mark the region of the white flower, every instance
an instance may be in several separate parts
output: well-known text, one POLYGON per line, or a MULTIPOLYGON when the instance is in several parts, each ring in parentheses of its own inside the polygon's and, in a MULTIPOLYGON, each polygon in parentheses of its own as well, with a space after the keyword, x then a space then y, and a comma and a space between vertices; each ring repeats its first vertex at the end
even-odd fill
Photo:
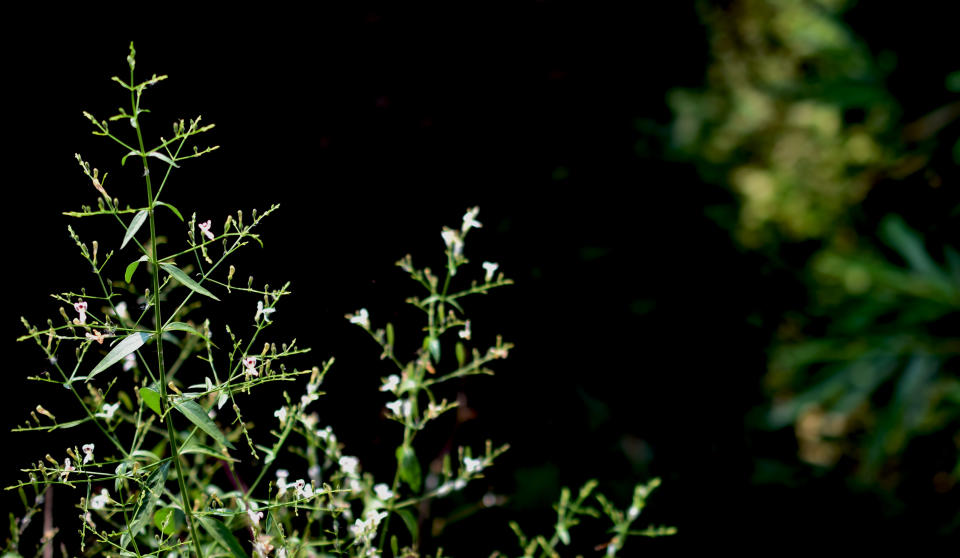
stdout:
POLYGON ((203 235, 204 235, 210 240, 214 240, 215 238, 214 234, 211 232, 212 220, 207 220, 206 222, 198 223, 198 227, 203 235))
POLYGON ((129 320, 130 318, 126 302, 120 302, 115 307, 116 316, 122 320, 129 320))
POLYGON ((347 315, 348 320, 349 318, 350 323, 359 325, 365 329, 368 329, 370 325, 369 320, 369 316, 368 311, 364 308, 362 308, 355 313, 351 315, 347 315))
POLYGON ((490 282, 493 278, 494 274, 500 265, 496 263, 485 261, 481 264, 485 271, 485 282, 490 282))
POLYGON ((311 498, 314 494, 312 485, 308 484, 302 479, 298 479, 294 485, 296 492, 297 498, 311 498))
POLYGON ((328 426, 323 429, 318 430, 316 433, 318 437, 328 442, 330 442, 332 438, 335 440, 335 436, 332 432, 332 427, 328 426))
POLYGON ((255 558, 267 558, 268 554, 275 548, 270 542, 272 538, 271 536, 264 534, 259 536, 257 540, 253 545, 254 554, 255 558))
POLYGON ((350 526, 351 531, 356 538, 365 541, 372 539, 380 523, 388 514, 384 512, 379 513, 375 510, 370 510, 367 514, 367 520, 357 519, 354 525, 350 526))
POLYGON ((248 508, 247 513, 251 521, 254 525, 259 526, 259 522, 263 517, 263 511, 256 511, 252 508, 248 508))
POLYGON ((479 211, 479 207, 474 207, 470 209, 464 214, 462 224, 461 230, 465 233, 471 228, 481 228, 482 224, 475 219, 479 211))
POLYGON ((627 514, 629 519, 632 520, 636 519, 640 512, 639 508, 636 505, 632 505, 628 510, 627 514))
POLYGON ((105 402, 100 411, 95 416, 111 420, 119 407, 120 403, 118 402, 114 404, 106 404, 105 402))
POLYGON ((477 473, 483 470, 484 466, 484 459, 476 459, 468 457, 464 457, 463 463, 468 474, 477 473))
POLYGON ((391 499, 395 496, 394 492, 390 489, 388 485, 384 483, 378 483, 373 488, 375 492, 378 499, 385 501, 391 499))
POLYGON ((74 307, 76 311, 79 315, 78 322, 80 325, 85 324, 86 320, 86 312, 88 307, 88 303, 82 300, 77 301, 79 302, 74 303, 74 307))
POLYGON ((402 418, 410 416, 412 410, 412 406, 409 400, 399 399, 391 403, 386 404, 386 406, 397 418, 402 418))
POLYGON ((67 480, 69 473, 77 469, 72 465, 71 466, 71 461, 69 457, 65 458, 63 470, 61 471, 59 476, 63 480, 67 480))
POLYGON ((96 495, 91 498, 88 504, 88 507, 95 510, 104 509, 109 500, 109 494, 106 488, 101 490, 100 495, 96 495))
POLYGON ((399 385, 400 379, 398 375, 392 374, 383 380, 383 385, 379 389, 383 392, 391 392, 396 393, 396 390, 399 385))
POLYGON ((463 328, 458 333, 460 338, 467 339, 465 340, 470 340, 471 336, 470 320, 466 320, 463 328))
POLYGON ((286 491, 288 486, 285 480, 289 477, 289 472, 284 469, 278 469, 276 472, 277 480, 276 484, 279 492, 279 495, 283 495, 286 491))
POLYGON ((82 450, 85 455, 82 463, 85 465, 90 461, 94 460, 93 452, 96 444, 90 443, 82 445, 82 450))
POLYGON ((354 475, 356 474, 359 463, 357 458, 352 456, 343 456, 339 459, 338 463, 343 473, 350 475, 354 475))
POLYGON ((124 359, 122 367, 123 371, 128 371, 136 366, 136 358, 134 353, 130 353, 124 357, 124 359))
POLYGON ((261 314, 266 322, 271 322, 269 315, 275 312, 275 308, 269 307, 264 307, 262 300, 257 302, 257 311, 255 315, 255 322, 258 321, 261 316, 261 314))
POLYGON ((286 407, 282 407, 274 412, 274 416, 278 418, 281 425, 285 424, 287 417, 287 411, 286 407))
POLYGON ((455 257, 459 257, 462 253, 464 244, 459 232, 459 231, 454 230, 444 227, 441 234, 445 244, 448 248, 452 248, 455 257))
POLYGON ((258 376, 259 374, 257 367, 257 357, 253 356, 248 356, 243 359, 243 364, 245 368, 244 373, 248 376, 258 376))

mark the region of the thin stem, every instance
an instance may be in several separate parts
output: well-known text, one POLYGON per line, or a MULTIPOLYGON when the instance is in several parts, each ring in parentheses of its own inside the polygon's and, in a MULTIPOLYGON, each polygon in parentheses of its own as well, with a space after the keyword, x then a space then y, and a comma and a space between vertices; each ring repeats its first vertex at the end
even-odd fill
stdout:
MULTIPOLYGON (((147 192, 148 211, 150 234, 150 256, 152 272, 153 302, 155 322, 154 335, 157 352, 161 414, 165 416, 171 456, 175 464, 183 509, 193 539, 195 551, 198 558, 203 558, 203 552, 197 532, 195 520, 193 516, 179 454, 176 431, 173 424, 172 414, 167 413, 167 395, 162 337, 163 323, 160 304, 160 272, 157 240, 155 225, 155 200, 153 194, 148 162, 138 118, 139 114, 139 98, 131 89, 131 101, 133 108, 133 117, 143 165, 147 192)), ((133 68, 131 67, 131 84, 134 84, 133 68)))

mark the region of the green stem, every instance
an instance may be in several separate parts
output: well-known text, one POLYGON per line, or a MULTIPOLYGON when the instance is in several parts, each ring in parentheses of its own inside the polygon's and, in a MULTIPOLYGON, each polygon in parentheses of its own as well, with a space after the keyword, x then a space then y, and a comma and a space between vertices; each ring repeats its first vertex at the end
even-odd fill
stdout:
MULTIPOLYGON (((152 191, 152 186, 148 162, 138 118, 139 114, 138 99, 135 92, 131 90, 131 101, 133 108, 133 115, 140 153, 144 169, 147 194, 150 235, 150 258, 152 266, 152 288, 155 323, 154 333, 157 352, 161 413, 165 418, 170 449, 176 469, 183 510, 187 520, 197 557, 204 558, 196 528, 196 523, 192 513, 183 470, 181 465, 176 431, 173 424, 172 414, 167 412, 167 395, 162 336, 163 319, 161 315, 159 278, 160 274, 158 250, 155 226, 155 202, 152 191)), ((130 84, 134 83, 133 69, 131 68, 130 84)))

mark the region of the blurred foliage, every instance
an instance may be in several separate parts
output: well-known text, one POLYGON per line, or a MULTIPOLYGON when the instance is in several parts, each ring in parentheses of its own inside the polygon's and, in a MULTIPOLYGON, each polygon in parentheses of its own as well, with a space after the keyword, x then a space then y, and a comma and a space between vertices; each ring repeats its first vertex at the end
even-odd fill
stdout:
MULTIPOLYGON (((901 105, 884 83, 894 66, 895 55, 875 56, 842 19, 849 3, 842 0, 736 0, 719 6, 702 2, 700 11, 710 36, 711 60, 704 89, 674 89, 667 98, 675 116, 671 129, 671 148, 678 157, 695 163, 704 180, 727 186, 737 199, 726 223, 742 246, 759 250, 807 284, 809 299, 795 302, 774 335, 765 387, 772 400, 764 414, 763 427, 795 431, 799 459, 809 464, 831 468, 846 462, 862 482, 894 489, 904 473, 898 469, 912 441, 928 435, 938 439, 937 455, 947 455, 947 465, 930 463, 942 487, 952 488, 958 477, 957 448, 960 443, 960 337, 956 317, 960 308, 960 256, 957 251, 958 184, 951 184, 953 194, 925 200, 921 233, 908 226, 896 201, 871 205, 868 198, 879 183, 919 181, 928 189, 941 187, 940 175, 929 166, 942 145, 952 152, 950 164, 960 163, 960 144, 955 123, 960 115, 960 100, 940 107, 912 123, 901 123, 901 105), (807 243, 801 262, 789 261, 782 248, 801 242, 807 243)), ((960 73, 942 67, 948 91, 960 92, 960 73)))
POLYGON ((727 182, 739 197, 740 205, 736 234, 742 243, 756 247, 781 235, 793 240, 823 237, 841 224, 847 208, 864 198, 876 169, 890 160, 890 131, 898 109, 882 83, 886 69, 876 61, 837 16, 846 2, 835 0, 741 0, 723 8, 701 3, 703 17, 709 28, 712 63, 708 72, 708 88, 698 91, 676 89, 667 98, 675 114, 671 140, 673 149, 697 161, 706 180, 727 182))

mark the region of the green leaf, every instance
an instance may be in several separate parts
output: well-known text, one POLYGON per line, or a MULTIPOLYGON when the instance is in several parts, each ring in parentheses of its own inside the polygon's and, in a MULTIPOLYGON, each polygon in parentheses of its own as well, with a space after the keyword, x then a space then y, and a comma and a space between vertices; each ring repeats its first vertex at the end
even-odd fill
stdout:
POLYGON ((419 528, 417 520, 409 510, 403 509, 393 510, 400 516, 411 535, 414 547, 416 544, 419 539, 419 528))
POLYGON ((430 353, 433 358, 434 362, 439 363, 441 354, 440 349, 440 344, 439 339, 430 336, 427 340, 427 346, 430 353))
POLYGON ((123 249, 130 240, 138 231, 142 226, 148 215, 148 210, 140 210, 133 218, 125 234, 120 248, 123 249))
POLYGON ((182 455, 187 454, 199 454, 204 455, 225 461, 236 462, 237 460, 228 456, 223 453, 219 452, 212 448, 196 443, 191 442, 189 446, 182 448, 179 453, 182 455))
POLYGON ((121 540, 121 547, 125 549, 129 543, 132 535, 136 536, 149 521, 157 501, 161 495, 170 467, 171 461, 167 461, 152 472, 147 479, 138 499, 138 504, 134 511, 132 520, 129 525, 129 530, 123 533, 121 540))
POLYGON ((178 532, 185 524, 185 516, 181 510, 173 507, 165 507, 156 511, 153 518, 154 524, 164 535, 171 536, 178 532))
POLYGON ((233 535, 229 528, 221 522, 208 516, 198 516, 201 524, 211 537, 235 558, 248 558, 237 538, 233 535))
POLYGON ((148 261, 148 257, 145 255, 140 258, 130 263, 127 267, 124 276, 125 282, 130 283, 133 275, 142 261, 148 261))
POLYGON ((457 342, 455 346, 456 357, 458 363, 458 367, 462 368, 465 364, 466 360, 466 353, 464 345, 460 342, 457 342))
POLYGON ((151 151, 146 155, 157 158, 166 163, 176 168, 179 168, 179 165, 176 164, 176 162, 166 155, 155 151, 151 151))
POLYGON ((183 331, 197 336, 203 339, 210 344, 215 346, 206 335, 191 325, 183 322, 172 322, 163 327, 164 332, 173 330, 178 331, 183 331))
POLYGON ((228 441, 223 433, 209 417, 200 405, 191 400, 182 400, 174 404, 174 407, 184 415, 189 420, 219 443, 231 449, 235 449, 233 445, 228 441))
POLYGON ((157 206, 163 206, 168 208, 182 221, 184 221, 184 218, 176 207, 172 205, 165 202, 156 201, 154 205, 157 206))
POLYGON ((404 482, 410 487, 413 492, 420 492, 422 476, 420 464, 414 451, 410 446, 402 446, 397 448, 396 453, 400 478, 404 482))
POLYGON ((159 263, 160 267, 166 271, 178 281, 185 286, 198 293, 209 297, 218 301, 221 300, 215 296, 209 291, 200 285, 181 270, 172 264, 166 263, 159 263))
POLYGON ((116 344, 113 348, 94 368, 87 377, 87 381, 93 377, 137 350, 153 335, 147 332, 136 332, 129 335, 116 344))
POLYGON ((160 402, 161 396, 156 387, 156 383, 150 385, 152 386, 140 388, 139 392, 142 398, 149 408, 151 409, 159 415, 162 414, 160 402))

